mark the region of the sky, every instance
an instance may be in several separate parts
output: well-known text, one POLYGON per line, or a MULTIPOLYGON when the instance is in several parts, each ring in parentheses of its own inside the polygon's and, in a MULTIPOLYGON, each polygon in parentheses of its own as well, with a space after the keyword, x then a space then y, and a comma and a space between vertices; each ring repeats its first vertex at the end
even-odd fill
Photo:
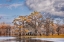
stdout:
POLYGON ((0 22, 5 22, 9 24, 12 24, 12 22, 14 19, 15 18, 16 18, 21 15, 23 16, 28 15, 32 12, 35 11, 41 12, 42 14, 51 15, 52 15, 52 16, 56 21, 57 19, 62 20, 64 17, 64 0, 0 0, 0 22))

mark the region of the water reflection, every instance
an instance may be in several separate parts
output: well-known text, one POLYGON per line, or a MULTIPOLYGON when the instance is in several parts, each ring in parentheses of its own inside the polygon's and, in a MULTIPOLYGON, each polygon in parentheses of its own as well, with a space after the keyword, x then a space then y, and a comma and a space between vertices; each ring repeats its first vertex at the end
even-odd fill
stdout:
POLYGON ((38 40, 27 38, 22 38, 20 39, 11 39, 0 41, 1 42, 51 42, 53 41, 48 41, 38 40))

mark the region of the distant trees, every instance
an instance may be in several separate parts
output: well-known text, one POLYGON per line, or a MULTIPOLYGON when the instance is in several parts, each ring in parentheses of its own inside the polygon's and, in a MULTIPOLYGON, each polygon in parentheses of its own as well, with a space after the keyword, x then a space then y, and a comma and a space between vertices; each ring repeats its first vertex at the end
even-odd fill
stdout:
POLYGON ((3 23, 0 24, 0 35, 3 36, 10 36, 11 30, 11 26, 3 22, 3 23))

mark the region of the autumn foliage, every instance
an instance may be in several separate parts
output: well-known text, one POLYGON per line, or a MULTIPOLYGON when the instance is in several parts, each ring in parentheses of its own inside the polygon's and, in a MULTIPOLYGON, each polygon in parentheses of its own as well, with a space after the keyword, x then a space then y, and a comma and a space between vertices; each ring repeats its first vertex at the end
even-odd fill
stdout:
POLYGON ((3 22, 4 23, 0 23, 0 36, 10 36, 11 34, 11 29, 14 28, 14 27, 10 25, 3 22))
POLYGON ((18 28, 20 30, 17 32, 22 33, 20 32, 22 29, 20 28, 23 28, 23 30, 22 32, 26 35, 27 32, 25 32, 25 29, 29 31, 28 32, 31 36, 31 34, 36 35, 44 35, 42 34, 49 36, 47 35, 53 34, 51 35, 56 34, 61 34, 62 31, 60 29, 62 29, 64 28, 64 27, 62 28, 58 25, 53 22, 55 20, 49 17, 44 18, 42 14, 39 12, 35 11, 30 14, 31 15, 25 16, 20 16, 17 18, 13 20, 13 22, 17 29, 18 28), (60 28, 59 30, 58 27, 60 28), (42 28, 42 26, 43 26, 43 27, 42 28), (58 31, 57 32, 57 30, 58 30, 58 31))

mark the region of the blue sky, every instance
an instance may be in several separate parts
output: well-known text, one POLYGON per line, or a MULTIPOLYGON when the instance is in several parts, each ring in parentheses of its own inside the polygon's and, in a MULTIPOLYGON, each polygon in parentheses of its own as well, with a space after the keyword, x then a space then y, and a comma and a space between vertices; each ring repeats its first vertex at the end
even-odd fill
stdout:
MULTIPOLYGON (((56 19, 60 18, 59 20, 61 19, 62 20, 60 17, 64 18, 64 10, 63 10, 64 8, 63 7, 64 7, 64 0, 57 0, 55 1, 55 0, 51 0, 51 1, 50 0, 37 0, 35 1, 35 0, 0 0, 0 22, 6 22, 6 23, 11 24, 14 18, 17 18, 19 15, 29 15, 30 13, 34 11, 38 11, 42 13, 43 12, 43 13, 48 13, 51 15, 55 18, 56 17, 56 19), (56 17, 57 16, 57 17, 56 17)), ((48 14, 46 14, 47 16, 48 14)))
POLYGON ((13 20, 13 19, 18 17, 20 15, 29 15, 31 11, 32 10, 27 9, 29 8, 24 5, 25 4, 25 0, 10 0, 12 1, 8 0, 0 0, 0 19, 1 17, 0 22, 5 22, 10 24, 13 20))

